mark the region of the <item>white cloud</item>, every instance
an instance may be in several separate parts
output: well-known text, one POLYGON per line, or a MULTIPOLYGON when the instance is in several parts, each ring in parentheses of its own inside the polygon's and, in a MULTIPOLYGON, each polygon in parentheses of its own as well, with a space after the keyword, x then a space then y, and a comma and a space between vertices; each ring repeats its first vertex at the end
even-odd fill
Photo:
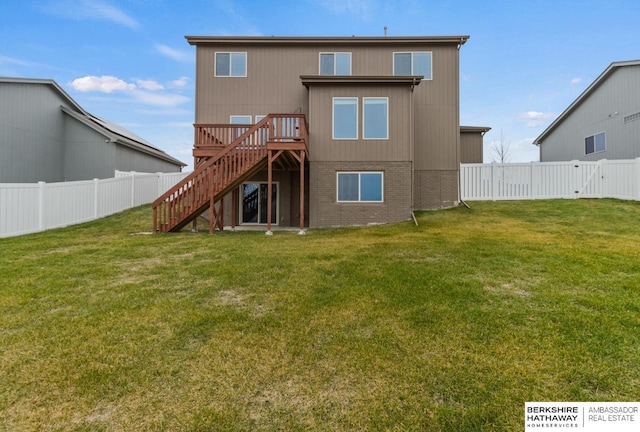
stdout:
POLYGON ((75 89, 82 92, 87 92, 96 91, 104 93, 111 93, 115 91, 131 91, 137 88, 135 84, 128 83, 114 76, 85 76, 85 77, 74 79, 69 85, 75 89))
POLYGON ((140 25, 135 19, 116 7, 104 1, 96 0, 68 0, 56 1, 48 0, 37 5, 40 10, 48 14, 68 19, 80 20, 89 19, 94 20, 109 21, 122 26, 133 29, 137 29, 140 25))
POLYGON ((132 93, 137 101, 144 104, 165 107, 172 107, 180 105, 185 103, 190 100, 188 97, 180 95, 164 93, 162 94, 143 91, 137 91, 132 93))
POLYGON ((164 86, 156 81, 154 80, 143 80, 137 79, 136 83, 138 87, 147 90, 154 91, 159 90, 163 90, 164 86))
POLYGON ((579 83, 583 80, 582 79, 578 77, 574 77, 576 78, 571 79, 570 84, 574 85, 579 83))
POLYGON ((86 76, 81 78, 78 78, 67 84, 76 90, 83 92, 96 92, 107 93, 122 92, 130 97, 135 101, 142 104, 165 108, 178 106, 190 101, 188 97, 177 94, 159 91, 164 90, 164 86, 153 80, 136 80, 137 84, 129 83, 119 78, 112 76, 86 76))
POLYGON ((169 82, 169 87, 174 88, 181 88, 186 86, 189 80, 189 78, 185 76, 183 76, 176 80, 174 80, 169 82))
POLYGON ((530 111, 517 115, 519 119, 527 120, 527 127, 531 128, 540 126, 545 120, 548 120, 554 117, 554 115, 550 113, 546 113, 534 111, 530 111))
POLYGON ((181 62, 188 62, 193 60, 193 54, 182 51, 176 50, 165 45, 160 44, 156 44, 155 47, 156 51, 165 56, 173 60, 181 62))

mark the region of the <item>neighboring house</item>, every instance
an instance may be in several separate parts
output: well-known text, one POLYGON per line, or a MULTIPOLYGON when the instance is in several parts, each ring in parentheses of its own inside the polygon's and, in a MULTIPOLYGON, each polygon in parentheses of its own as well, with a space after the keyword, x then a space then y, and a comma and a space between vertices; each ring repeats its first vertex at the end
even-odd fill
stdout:
MULTIPOLYGON (((196 47, 195 170, 193 176, 156 201, 156 229, 160 231, 176 230, 187 224, 195 214, 213 206, 212 217, 218 227, 223 217, 230 225, 247 224, 311 227, 357 225, 409 220, 414 209, 437 209, 459 204, 459 166, 462 160, 459 120, 459 50, 469 36, 417 37, 230 37, 186 36, 187 41, 196 47), (233 168, 234 172, 215 184, 206 177, 218 178, 216 172, 227 166, 247 166, 256 163, 257 169, 233 168), (255 148, 260 154, 247 164, 239 152, 255 148)), ((470 141, 470 158, 477 162, 477 141, 488 128, 467 129, 462 133, 477 136, 470 141)))
POLYGON ((483 136, 492 128, 488 127, 468 126, 460 126, 460 145, 461 163, 483 163, 483 136))
POLYGON ((52 79, 0 78, 0 183, 31 183, 39 181, 52 182, 71 181, 114 177, 116 170, 146 172, 179 172, 186 164, 153 147, 150 143, 119 126, 90 114, 81 107, 52 79))
POLYGON ((537 138, 532 142, 540 148, 540 162, 576 160, 591 161, 602 159, 630 159, 640 157, 640 60, 613 63, 537 138))

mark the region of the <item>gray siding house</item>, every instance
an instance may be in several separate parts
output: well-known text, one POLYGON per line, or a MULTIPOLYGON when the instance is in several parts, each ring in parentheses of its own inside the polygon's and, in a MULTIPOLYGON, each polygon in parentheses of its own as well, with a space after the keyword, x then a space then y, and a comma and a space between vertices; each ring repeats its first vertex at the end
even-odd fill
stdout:
POLYGON ((146 172, 179 172, 186 164, 170 156, 124 128, 90 114, 81 107, 52 79, 0 78, 0 183, 31 183, 39 181, 54 182, 83 180, 114 177, 115 170, 146 172))
MULTIPOLYGON (((469 36, 371 37, 243 37, 187 36, 187 41, 196 47, 195 172, 156 202, 158 231, 178 230, 199 211, 220 204, 214 213, 231 224, 272 225, 309 227, 360 225, 410 220, 412 210, 446 208, 459 203, 458 179, 461 160, 461 130, 459 124, 459 51, 469 36), (203 196, 211 196, 210 202, 200 202, 187 212, 186 205, 174 204, 190 194, 191 184, 200 188, 189 204, 203 196), (246 156, 234 155, 251 148, 256 155, 256 169, 244 168, 246 156), (265 136, 252 140, 246 135, 235 143, 227 137, 244 132, 252 136, 265 136), (218 179, 218 171, 224 171, 224 182, 211 183, 206 176, 218 179), (227 175, 227 166, 233 167, 233 175, 227 175), (286 131, 287 125, 296 125, 291 131, 286 131)), ((466 134, 476 134, 481 139, 481 129, 466 129, 466 134)))
POLYGON ((540 148, 540 162, 574 160, 593 161, 603 159, 631 159, 640 157, 640 60, 633 61, 614 62, 539 136, 532 142, 540 148))

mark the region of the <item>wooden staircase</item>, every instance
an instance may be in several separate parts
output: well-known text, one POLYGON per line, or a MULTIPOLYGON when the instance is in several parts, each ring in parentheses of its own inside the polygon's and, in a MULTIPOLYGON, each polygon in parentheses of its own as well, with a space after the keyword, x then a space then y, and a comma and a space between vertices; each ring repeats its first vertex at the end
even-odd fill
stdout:
POLYGON ((196 165, 193 172, 153 202, 153 232, 174 232, 180 230, 208 208, 215 209, 215 204, 230 192, 270 163, 269 151, 281 151, 299 148, 301 152, 307 151, 308 134, 304 114, 270 114, 255 125, 196 125, 196 141, 194 147, 194 154, 196 165))

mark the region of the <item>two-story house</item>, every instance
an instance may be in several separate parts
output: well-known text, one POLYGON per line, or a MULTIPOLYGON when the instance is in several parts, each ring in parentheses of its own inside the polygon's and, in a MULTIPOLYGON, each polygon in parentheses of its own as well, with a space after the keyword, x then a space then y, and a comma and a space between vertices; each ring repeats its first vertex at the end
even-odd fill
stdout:
MULTIPOLYGON (((269 231, 273 225, 311 227, 375 224, 408 220, 413 210, 451 207, 459 203, 459 167, 461 160, 459 113, 459 50, 469 36, 407 37, 232 37, 186 36, 187 41, 196 47, 195 172, 154 203, 154 224, 157 231, 177 230, 188 224, 196 215, 209 208, 213 227, 222 225, 223 218, 228 224, 264 224, 269 231)), ((488 128, 477 128, 478 135, 488 128)))
POLYGON ((640 60, 613 62, 574 101, 532 142, 539 147, 541 162, 574 160, 593 161, 604 159, 631 159, 640 157, 640 104, 640 60))

